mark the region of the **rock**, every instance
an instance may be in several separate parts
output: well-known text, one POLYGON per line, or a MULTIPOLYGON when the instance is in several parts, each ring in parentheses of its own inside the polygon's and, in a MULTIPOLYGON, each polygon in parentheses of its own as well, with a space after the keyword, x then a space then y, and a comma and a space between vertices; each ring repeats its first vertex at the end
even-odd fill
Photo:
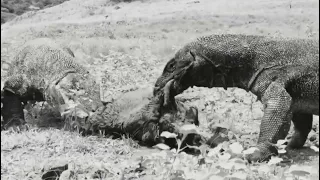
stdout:
POLYGON ((308 139, 312 142, 315 141, 317 139, 317 135, 315 134, 311 135, 312 136, 308 139))
POLYGON ((229 140, 228 136, 223 134, 224 133, 217 133, 213 135, 206 143, 208 145, 212 148, 216 147, 219 144, 226 141, 230 141, 229 140))
POLYGON ((74 172, 73 171, 68 169, 68 170, 63 171, 60 176, 59 180, 69 180, 74 176, 74 172))
POLYGON ((40 8, 32 5, 30 5, 29 8, 31 10, 40 10, 40 8))
POLYGON ((66 165, 58 167, 50 168, 47 172, 42 175, 41 179, 46 180, 52 180, 59 179, 59 178, 63 171, 67 170, 68 168, 68 164, 66 164, 66 165))
POLYGON ((9 9, 2 7, 1 8, 1 12, 4 12, 9 13, 9 9))

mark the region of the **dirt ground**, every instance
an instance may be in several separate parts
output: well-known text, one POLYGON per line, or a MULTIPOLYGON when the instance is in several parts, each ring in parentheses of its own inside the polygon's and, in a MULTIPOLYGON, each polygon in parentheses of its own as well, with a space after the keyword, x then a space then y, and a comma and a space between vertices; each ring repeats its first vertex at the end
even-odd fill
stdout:
MULTIPOLYGON (((166 62, 173 56, 176 51, 186 43, 199 36, 212 34, 235 33, 281 37, 311 38, 318 39, 319 33, 319 0, 272 0, 268 1, 260 0, 227 0, 147 0, 116 4, 106 0, 71 0, 60 5, 35 12, 29 12, 1 26, 1 62, 10 60, 13 56, 26 41, 36 38, 45 37, 52 38, 60 43, 68 46, 73 50, 78 61, 87 67, 97 79, 106 78, 104 98, 115 98, 120 94, 121 90, 134 87, 152 86, 156 79, 161 73, 166 62)), ((212 166, 207 165, 199 165, 199 158, 185 154, 172 157, 169 152, 139 147, 130 139, 117 140, 95 137, 83 137, 77 134, 53 129, 47 130, 33 130, 20 134, 5 132, 1 132, 1 179, 41 179, 42 173, 52 167, 69 164, 69 170, 60 179, 193 179, 293 179, 297 177, 285 175, 290 166, 269 166, 265 169, 265 164, 254 165, 247 165, 243 168, 221 171, 222 162, 213 158, 212 166), (141 161, 147 169, 141 170, 141 161)), ((211 123, 222 123, 239 136, 242 146, 246 148, 256 142, 259 130, 260 119, 263 113, 261 103, 255 101, 255 96, 239 89, 231 89, 227 91, 220 89, 194 88, 188 90, 177 98, 186 98, 188 103, 195 105, 200 109, 200 127, 206 129, 211 123)), ((290 153, 296 164, 301 164, 301 169, 306 168, 310 170, 308 179, 319 179, 319 155, 307 147, 299 151, 290 153)), ((318 116, 314 116, 315 130, 309 136, 318 136, 318 116)), ((5 76, 5 63, 1 68, 1 77, 5 76)), ((307 141, 306 146, 314 145, 314 142, 307 141)), ((298 177, 302 179, 307 177, 298 177)))

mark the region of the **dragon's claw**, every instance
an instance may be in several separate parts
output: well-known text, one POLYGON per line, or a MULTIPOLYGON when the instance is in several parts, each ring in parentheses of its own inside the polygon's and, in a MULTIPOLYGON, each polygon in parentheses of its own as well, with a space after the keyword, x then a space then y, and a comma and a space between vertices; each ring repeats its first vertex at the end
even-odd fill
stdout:
POLYGON ((245 159, 248 160, 249 163, 256 162, 262 162, 270 160, 271 156, 279 154, 277 153, 277 149, 274 146, 270 145, 263 144, 259 144, 254 152, 245 156, 245 159))

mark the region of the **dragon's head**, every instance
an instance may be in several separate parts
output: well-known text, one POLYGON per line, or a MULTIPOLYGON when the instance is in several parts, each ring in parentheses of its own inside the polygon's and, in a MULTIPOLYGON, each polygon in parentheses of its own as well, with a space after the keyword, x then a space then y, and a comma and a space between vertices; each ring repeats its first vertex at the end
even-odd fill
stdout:
POLYGON ((193 50, 189 48, 184 48, 176 53, 175 57, 170 60, 166 65, 161 76, 157 80, 155 84, 154 90, 154 94, 156 94, 160 91, 164 89, 165 85, 170 81, 174 81, 173 85, 174 95, 179 94, 189 87, 195 86, 202 87, 220 87, 227 88, 227 79, 226 73, 228 73, 229 68, 223 65, 223 57, 218 56, 214 57, 217 59, 210 59, 203 54, 193 50))

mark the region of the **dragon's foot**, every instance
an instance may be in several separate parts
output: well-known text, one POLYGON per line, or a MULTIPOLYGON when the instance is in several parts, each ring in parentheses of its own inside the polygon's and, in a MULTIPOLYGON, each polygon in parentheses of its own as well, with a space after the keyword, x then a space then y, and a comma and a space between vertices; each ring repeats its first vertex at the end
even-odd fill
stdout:
POLYGON ((290 141, 288 145, 288 147, 293 149, 298 148, 302 148, 305 143, 312 128, 313 115, 312 114, 298 113, 294 113, 293 116, 292 120, 294 124, 295 129, 290 141))
POLYGON ((298 131, 295 131, 291 138, 290 142, 288 143, 288 147, 293 149, 298 148, 304 147, 303 146, 305 143, 307 139, 307 135, 304 135, 298 131))
POLYGON ((246 155, 245 157, 250 163, 253 162, 262 162, 270 160, 271 156, 273 155, 277 155, 277 149, 275 147, 268 143, 265 144, 263 143, 257 145, 257 149, 251 154, 246 155))

